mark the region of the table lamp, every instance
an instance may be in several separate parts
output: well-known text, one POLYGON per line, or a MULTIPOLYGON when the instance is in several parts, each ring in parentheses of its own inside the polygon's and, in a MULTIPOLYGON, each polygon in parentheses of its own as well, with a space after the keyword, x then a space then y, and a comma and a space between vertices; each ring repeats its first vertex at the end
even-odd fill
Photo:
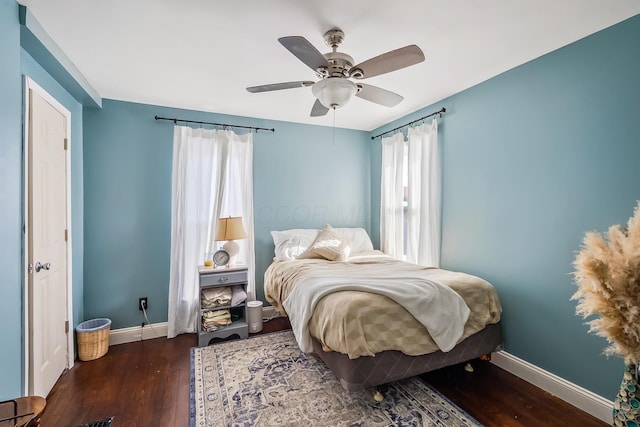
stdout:
POLYGON ((229 260, 228 267, 234 267, 236 262, 237 256, 239 252, 239 245, 234 240, 247 238, 246 232, 244 230, 242 222, 242 217, 229 217, 225 218, 218 218, 215 239, 217 241, 228 241, 221 247, 229 253, 229 260))

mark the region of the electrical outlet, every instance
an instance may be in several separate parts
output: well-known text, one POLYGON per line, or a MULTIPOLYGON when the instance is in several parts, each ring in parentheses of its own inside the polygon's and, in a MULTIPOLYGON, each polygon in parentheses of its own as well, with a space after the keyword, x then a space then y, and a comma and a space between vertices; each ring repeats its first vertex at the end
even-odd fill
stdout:
POLYGON ((148 310, 148 304, 147 297, 141 297, 143 298, 139 298, 139 303, 138 307, 140 311, 144 311, 143 310, 144 307, 144 310, 148 310))

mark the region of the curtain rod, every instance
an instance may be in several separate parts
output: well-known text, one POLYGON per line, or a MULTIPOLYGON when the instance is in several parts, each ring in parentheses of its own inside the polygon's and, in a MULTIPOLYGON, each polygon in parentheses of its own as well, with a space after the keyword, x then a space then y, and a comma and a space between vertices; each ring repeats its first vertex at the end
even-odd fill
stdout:
POLYGON ((197 121, 181 119, 160 117, 156 115, 154 120, 162 120, 173 121, 175 125, 179 122, 202 124, 217 126, 237 128, 241 128, 255 130, 256 133, 260 130, 275 132, 275 128, 267 128, 248 126, 237 125, 217 123, 211 122, 197 121))
POLYGON ((441 110, 435 112, 405 124, 375 136, 370 137, 372 140, 379 137, 383 136, 387 134, 408 126, 425 119, 439 114, 441 115, 446 112, 446 108, 442 106, 441 110))

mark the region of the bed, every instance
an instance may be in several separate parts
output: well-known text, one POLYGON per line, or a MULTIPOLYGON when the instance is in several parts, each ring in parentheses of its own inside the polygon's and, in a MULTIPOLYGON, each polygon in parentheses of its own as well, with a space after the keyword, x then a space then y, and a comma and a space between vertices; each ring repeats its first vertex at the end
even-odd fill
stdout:
POLYGON ((327 226, 322 230, 298 229, 272 232, 275 246, 275 259, 265 272, 265 298, 283 315, 289 317, 296 340, 302 351, 317 354, 328 366, 346 390, 357 390, 390 382, 487 355, 502 348, 502 336, 500 322, 501 305, 494 287, 485 280, 469 274, 419 266, 394 259, 374 249, 365 230, 360 228, 332 228, 327 226))

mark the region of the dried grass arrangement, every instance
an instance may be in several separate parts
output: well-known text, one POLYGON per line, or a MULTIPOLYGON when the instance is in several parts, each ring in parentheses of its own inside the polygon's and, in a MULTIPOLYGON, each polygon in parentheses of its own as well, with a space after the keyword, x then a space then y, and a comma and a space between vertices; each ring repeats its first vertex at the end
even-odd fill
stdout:
POLYGON ((577 255, 574 261, 574 278, 579 290, 571 298, 578 301, 576 313, 586 319, 591 316, 598 316, 588 322, 590 332, 605 338, 611 344, 604 350, 604 354, 621 356, 627 365, 638 365, 640 361, 640 202, 624 229, 619 225, 611 226, 605 235, 595 232, 589 232, 585 234, 581 251, 577 255))

